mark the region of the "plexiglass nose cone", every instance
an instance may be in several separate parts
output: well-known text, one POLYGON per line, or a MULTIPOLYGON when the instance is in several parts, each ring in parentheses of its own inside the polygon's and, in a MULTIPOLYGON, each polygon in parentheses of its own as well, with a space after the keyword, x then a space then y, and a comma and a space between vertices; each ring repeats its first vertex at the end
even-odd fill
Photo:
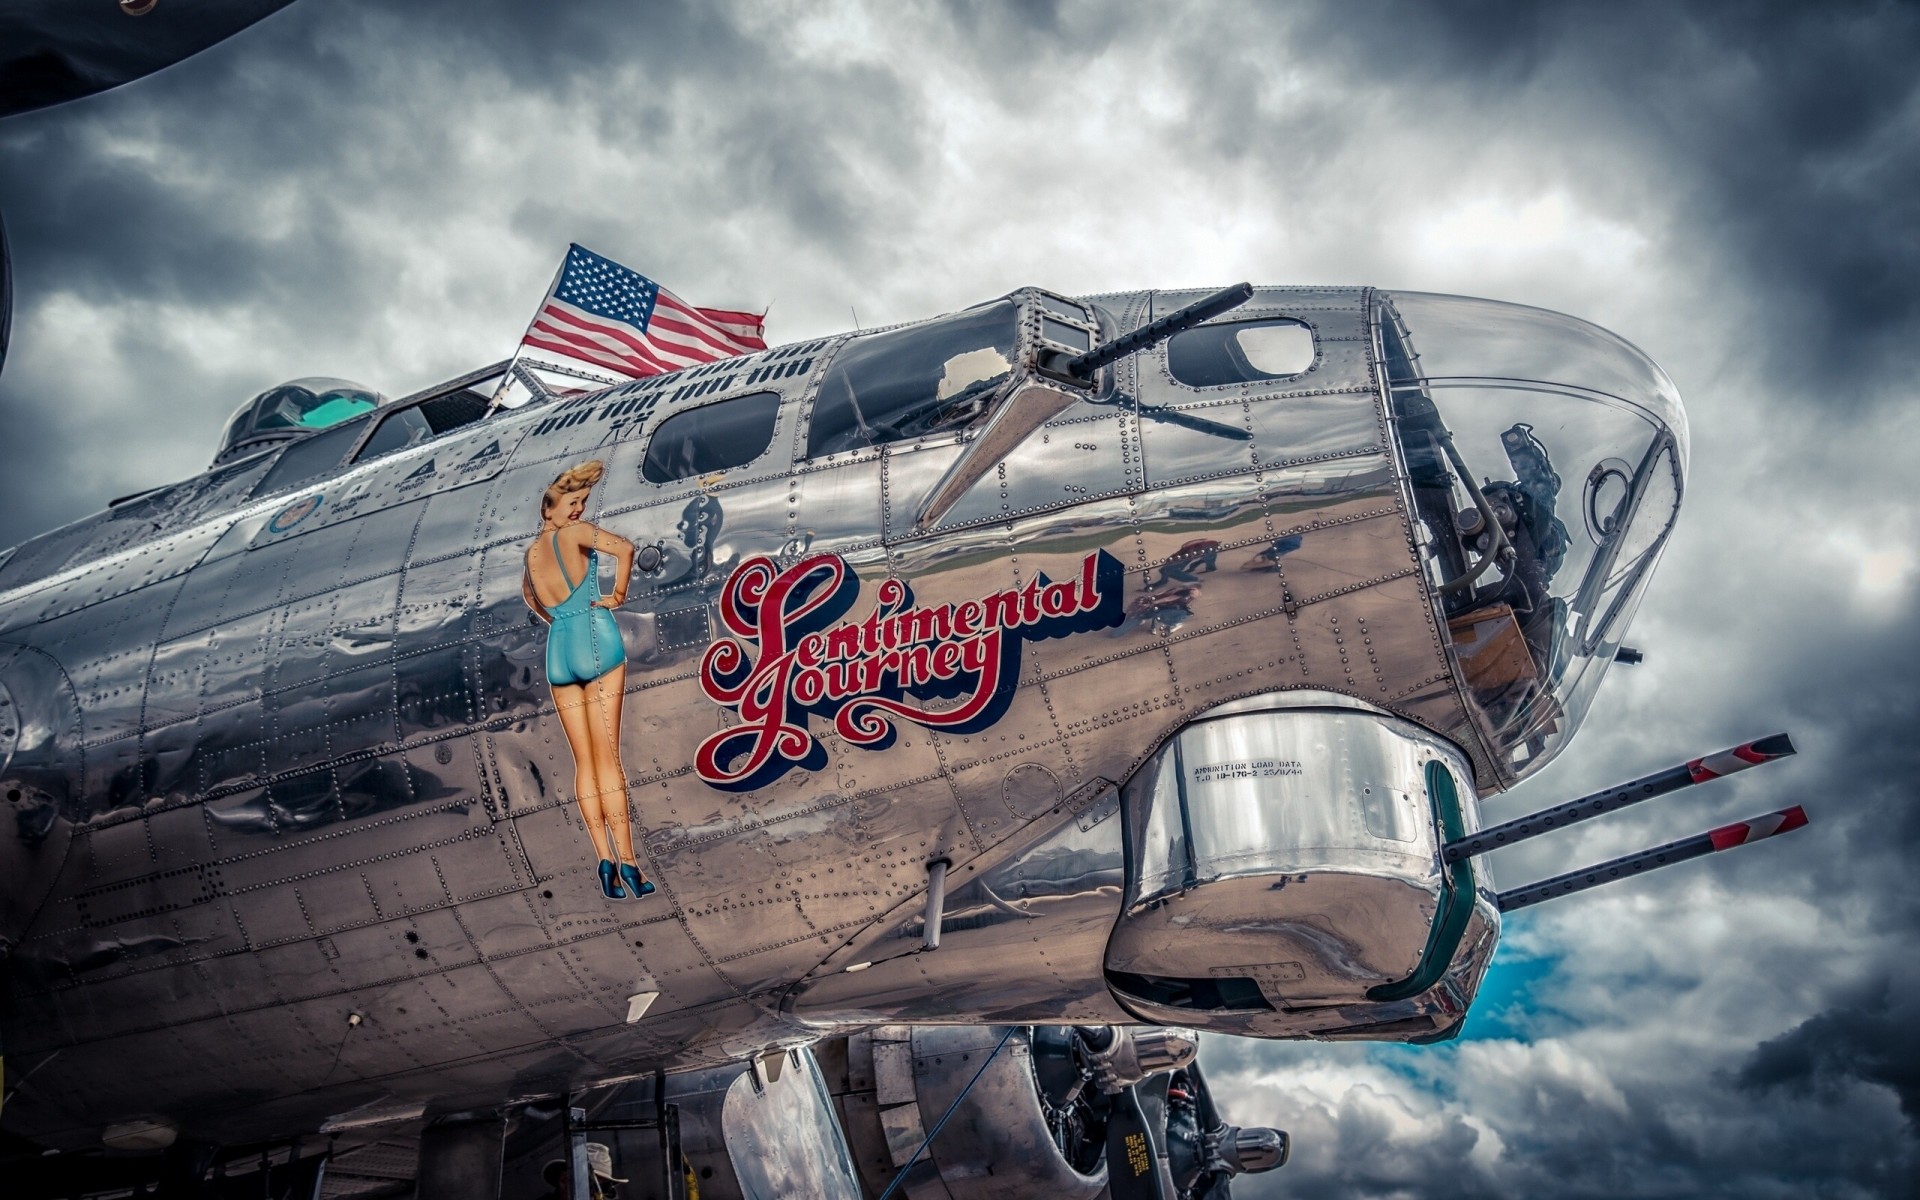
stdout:
POLYGON ((1637 348, 1596 325, 1547 310, 1463 297, 1394 293, 1381 296, 1377 319, 1392 411, 1429 584, 1439 602, 1445 635, 1492 759, 1509 782, 1538 771, 1571 738, 1619 644, 1678 514, 1687 463, 1687 423, 1677 393, 1665 373, 1637 348))

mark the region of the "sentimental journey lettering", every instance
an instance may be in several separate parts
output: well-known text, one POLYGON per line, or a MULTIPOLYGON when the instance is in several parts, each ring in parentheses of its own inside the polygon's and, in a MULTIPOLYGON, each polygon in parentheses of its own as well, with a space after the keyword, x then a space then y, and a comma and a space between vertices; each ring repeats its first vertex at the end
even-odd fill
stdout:
POLYGON ((710 644, 702 659, 699 676, 706 696, 740 715, 741 722, 704 740, 694 762, 701 780, 721 790, 744 791, 767 785, 795 767, 816 771, 826 766, 826 751, 808 725, 817 716, 848 744, 876 751, 893 743, 900 720, 960 735, 987 728, 1000 719, 1013 698, 1024 643, 1119 625, 1123 619, 1124 567, 1101 550, 1085 557, 1074 577, 1056 582, 1041 572, 1023 586, 968 600, 921 607, 907 581, 889 577, 876 587, 874 607, 863 619, 840 621, 858 599, 860 580, 839 554, 812 555, 784 569, 762 555, 736 566, 722 591, 719 615, 729 636, 710 644))

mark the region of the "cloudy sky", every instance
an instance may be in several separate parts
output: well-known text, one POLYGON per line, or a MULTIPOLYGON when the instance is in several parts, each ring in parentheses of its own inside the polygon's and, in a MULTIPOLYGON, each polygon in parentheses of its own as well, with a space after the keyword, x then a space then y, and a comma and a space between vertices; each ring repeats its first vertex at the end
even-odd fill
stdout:
POLYGON ((506 355, 570 240, 624 260, 703 305, 771 308, 772 341, 936 314, 1030 283, 1070 292, 1232 283, 1354 283, 1481 295, 1569 311, 1621 332, 1670 371, 1692 414, 1693 474, 1680 528, 1631 637, 1649 662, 1614 673, 1573 749, 1524 789, 1487 803, 1494 820, 1781 728, 1794 733, 1800 758, 1508 852, 1493 867, 1507 885, 1801 801, 1815 825, 1787 838, 1517 917, 1461 1041, 1428 1049, 1212 1042, 1208 1059, 1235 1120, 1292 1129, 1296 1159, 1240 1196, 1883 1196, 1920 1191, 1920 932, 1915 464, 1920 462, 1920 10, 1908 5, 1242 4, 483 3, 304 0, 210 52, 120 91, 0 123, 0 203, 13 241, 18 295, 13 352, 0 379, 0 546, 203 467, 228 411, 258 390, 294 375, 343 374, 397 395, 506 355))

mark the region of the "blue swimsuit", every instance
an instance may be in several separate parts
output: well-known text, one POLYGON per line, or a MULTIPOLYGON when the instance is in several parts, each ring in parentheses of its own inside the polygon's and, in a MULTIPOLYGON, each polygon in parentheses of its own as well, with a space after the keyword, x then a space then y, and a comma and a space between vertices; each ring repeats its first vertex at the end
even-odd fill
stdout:
POLYGON ((610 610, 595 603, 600 597, 597 552, 589 550, 589 565, 582 581, 576 586, 564 565, 556 530, 552 543, 556 562, 571 590, 565 601, 550 611, 551 622, 546 649, 546 672, 551 686, 583 684, 597 679, 625 663, 626 657, 618 626, 610 610))

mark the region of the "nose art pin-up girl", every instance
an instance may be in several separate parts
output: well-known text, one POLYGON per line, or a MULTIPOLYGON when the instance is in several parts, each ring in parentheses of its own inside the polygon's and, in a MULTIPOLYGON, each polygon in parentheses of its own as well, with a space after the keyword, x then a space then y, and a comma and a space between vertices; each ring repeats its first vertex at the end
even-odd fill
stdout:
POLYGON ((556 708, 576 765, 576 799, 599 859, 598 872, 603 894, 610 899, 647 896, 656 888, 641 876, 635 856, 626 777, 620 753, 620 732, 627 659, 612 609, 624 601, 631 577, 635 547, 629 541, 582 519, 589 495, 606 471, 597 459, 574 466, 557 477, 542 495, 540 533, 526 551, 522 593, 529 607, 549 626, 545 665, 556 708), (603 597, 599 576, 604 564, 614 571, 612 595, 603 597))

